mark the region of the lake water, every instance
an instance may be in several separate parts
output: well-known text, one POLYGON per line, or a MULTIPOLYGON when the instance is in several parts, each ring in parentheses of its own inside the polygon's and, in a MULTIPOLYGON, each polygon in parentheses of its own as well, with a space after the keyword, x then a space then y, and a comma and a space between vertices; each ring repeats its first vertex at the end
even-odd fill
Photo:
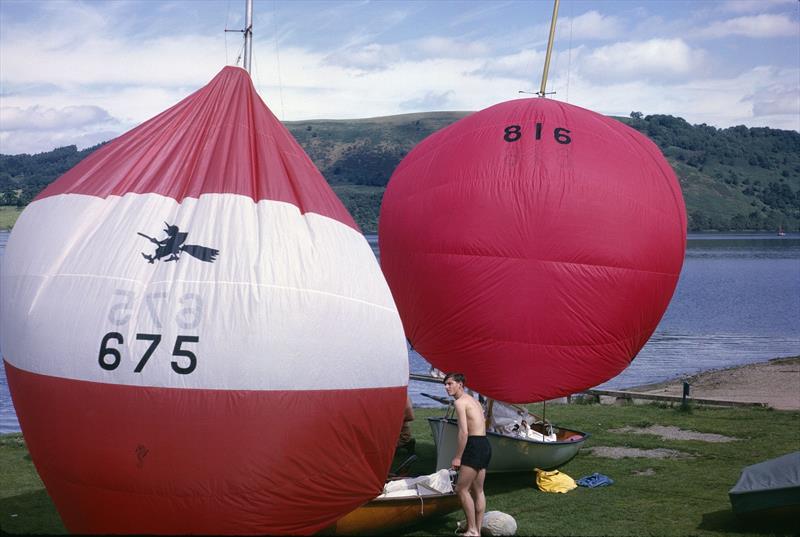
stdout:
MULTIPOLYGON (((776 357, 800 354, 800 234, 788 234, 782 238, 772 234, 690 234, 682 274, 671 304, 655 333, 630 366, 618 376, 599 387, 612 389, 628 387, 682 377, 701 371, 767 360, 776 357)), ((18 431, 19 427, 7 387, 4 368, 0 368, 0 433, 18 431)), ((433 402, 419 394, 425 392, 443 395, 443 388, 420 382, 411 382, 409 389, 416 406, 436 406, 433 402)), ((420 355, 413 351, 408 354, 411 372, 427 373, 430 367, 420 355)), ((4 251, 9 233, 0 231, 0 257, 4 251)), ((369 241, 377 255, 377 235, 367 235, 369 241)))

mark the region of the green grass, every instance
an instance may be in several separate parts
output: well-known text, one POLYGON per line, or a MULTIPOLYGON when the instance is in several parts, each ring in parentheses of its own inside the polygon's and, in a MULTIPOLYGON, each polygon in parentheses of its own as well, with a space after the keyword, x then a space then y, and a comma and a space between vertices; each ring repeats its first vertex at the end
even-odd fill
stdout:
MULTIPOLYGON (((517 521, 519 535, 718 535, 743 531, 755 535, 784 530, 783 526, 744 527, 732 514, 727 492, 737 482, 742 467, 800 449, 800 413, 737 408, 733 409, 693 408, 691 412, 651 405, 610 406, 606 405, 549 405, 547 417, 556 423, 592 434, 585 446, 620 446, 644 449, 668 448, 691 454, 694 458, 681 460, 630 458, 616 460, 593 456, 585 449, 560 470, 575 479, 596 472, 607 475, 615 481, 613 486, 596 489, 578 488, 566 494, 544 493, 535 488, 534 474, 488 475, 486 483, 488 510, 499 510, 511 514, 517 521), (657 436, 608 432, 625 426, 644 427, 656 424, 735 437, 738 441, 726 443, 664 440, 657 436), (650 468, 654 475, 635 475, 650 468)), ((411 529, 408 535, 449 534, 463 515, 459 512, 411 529)), ((425 445, 431 441, 427 423, 415 422, 415 432, 425 445)), ((432 446, 419 463, 432 467, 434 458, 432 446)), ((541 405, 532 405, 534 411, 541 410, 541 405)))
POLYGON ((19 207, 13 206, 0 206, 0 229, 4 230, 11 229, 19 216, 23 209, 19 207))
MULTIPOLYGON (((742 524, 731 512, 727 491, 736 483, 742 467, 800 449, 800 413, 743 408, 726 409, 692 408, 690 412, 656 405, 548 405, 547 416, 555 423, 592 433, 585 446, 624 446, 644 449, 667 448, 690 454, 694 458, 677 460, 633 458, 615 460, 593 456, 586 449, 560 470, 576 479, 597 471, 614 479, 614 485, 597 489, 578 488, 566 494, 545 493, 535 489, 534 473, 488 476, 486 483, 488 510, 506 511, 517 520, 519 535, 610 535, 719 536, 732 533, 739 535, 759 535, 796 532, 796 528, 778 524, 742 524), (723 443, 662 439, 656 436, 609 432, 626 426, 643 427, 656 424, 735 437, 738 441, 723 443), (636 475, 646 470, 652 475, 636 475)), ((64 528, 29 459, 20 435, 4 435, 0 440, 0 530, 10 533, 65 533, 64 528)), ((441 415, 439 410, 417 409, 413 425, 419 459, 412 469, 413 473, 428 473, 434 470, 435 452, 426 417, 441 415)), ((456 522, 464 516, 459 512, 408 528, 404 535, 452 535, 456 522)), ((540 405, 532 405, 533 411, 541 411, 540 405)))
POLYGON ((0 435, 0 534, 8 533, 41 534, 63 534, 67 533, 36 471, 20 434, 0 435))

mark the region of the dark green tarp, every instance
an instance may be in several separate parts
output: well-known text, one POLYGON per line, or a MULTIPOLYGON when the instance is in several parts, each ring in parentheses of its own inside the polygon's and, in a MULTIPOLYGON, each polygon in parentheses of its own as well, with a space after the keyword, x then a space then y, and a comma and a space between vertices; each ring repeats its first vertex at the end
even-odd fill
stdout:
POLYGON ((749 466, 744 468, 737 483, 729 492, 730 501, 734 512, 738 514, 745 514, 774 509, 800 509, 800 450, 780 457, 749 466))

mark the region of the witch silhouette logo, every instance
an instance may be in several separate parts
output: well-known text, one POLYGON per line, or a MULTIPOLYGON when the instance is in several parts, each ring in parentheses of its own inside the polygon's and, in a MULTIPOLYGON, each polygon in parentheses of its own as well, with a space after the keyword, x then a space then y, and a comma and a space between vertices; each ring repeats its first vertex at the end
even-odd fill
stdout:
POLYGON ((136 233, 156 245, 156 250, 152 255, 148 255, 142 252, 142 256, 152 265, 156 260, 162 260, 166 262, 173 261, 178 261, 182 252, 186 253, 193 257, 205 262, 214 262, 220 250, 192 244, 184 244, 187 238, 188 233, 180 231, 179 227, 164 222, 166 227, 163 231, 168 235, 163 239, 159 240, 139 232, 136 233))

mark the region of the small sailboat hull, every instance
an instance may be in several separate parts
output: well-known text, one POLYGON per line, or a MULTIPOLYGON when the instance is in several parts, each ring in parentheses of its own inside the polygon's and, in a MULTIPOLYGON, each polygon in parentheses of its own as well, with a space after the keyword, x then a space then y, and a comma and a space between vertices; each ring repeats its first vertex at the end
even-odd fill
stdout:
MULTIPOLYGON (((560 467, 572 459, 577 453, 590 434, 582 432, 560 428, 556 432, 557 442, 545 442, 491 432, 486 432, 492 449, 492 457, 487 471, 491 473, 529 471, 535 468, 550 470, 560 467)), ((449 468, 456 450, 458 430, 457 420, 450 418, 428 418, 437 452, 436 470, 449 468)))
POLYGON ((324 535, 370 535, 389 532, 431 517, 445 515, 460 508, 458 496, 454 493, 419 496, 387 498, 379 497, 354 510, 320 533, 324 535))
POLYGON ((739 516, 754 518, 777 518, 785 516, 795 516, 800 515, 800 450, 743 468, 737 484, 728 492, 733 512, 739 516))

